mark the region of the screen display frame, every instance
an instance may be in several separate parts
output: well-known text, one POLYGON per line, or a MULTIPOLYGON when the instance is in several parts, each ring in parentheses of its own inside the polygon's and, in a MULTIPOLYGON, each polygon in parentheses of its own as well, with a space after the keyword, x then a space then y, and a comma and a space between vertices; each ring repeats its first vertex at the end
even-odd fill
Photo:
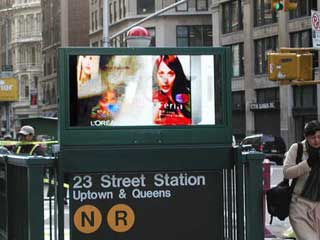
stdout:
POLYGON ((231 118, 231 73, 232 69, 231 60, 231 53, 230 49, 221 47, 201 47, 197 48, 59 48, 59 138, 61 146, 84 145, 92 146, 109 145, 143 145, 194 144, 228 144, 231 140, 232 133, 231 118), (72 106, 70 92, 70 57, 76 55, 162 55, 160 54, 177 55, 214 55, 216 59, 219 59, 215 67, 220 79, 221 103, 219 106, 221 115, 219 123, 212 125, 161 126, 157 125, 143 126, 110 126, 95 128, 88 126, 70 126, 70 110, 72 106))

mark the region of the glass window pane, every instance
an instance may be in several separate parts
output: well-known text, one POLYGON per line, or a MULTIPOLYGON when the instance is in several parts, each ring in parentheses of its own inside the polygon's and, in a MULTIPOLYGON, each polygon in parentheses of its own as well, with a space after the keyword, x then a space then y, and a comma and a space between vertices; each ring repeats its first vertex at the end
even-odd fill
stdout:
MULTIPOLYGON (((181 4, 176 7, 176 11, 188 11, 188 2, 181 4)), ((176 0, 176 2, 180 1, 181 0, 176 0)))
POLYGON ((155 1, 153 0, 138 0, 137 3, 137 14, 144 14, 151 13, 155 11, 155 1))
POLYGON ((299 37, 298 33, 294 33, 290 34, 290 47, 299 47, 300 43, 299 42, 299 37))
POLYGON ((232 48, 232 56, 233 72, 233 76, 236 77, 240 75, 240 70, 239 53, 239 45, 233 45, 232 48))
POLYGON ((196 0, 196 10, 201 11, 209 10, 208 9, 208 0, 196 0))
POLYGON ((231 31, 230 23, 230 19, 231 15, 229 10, 230 8, 229 9, 229 4, 224 4, 223 7, 223 23, 222 21, 223 27, 223 33, 227 33, 231 31))
POLYGON ((315 100, 314 95, 315 91, 314 90, 315 86, 304 86, 302 90, 303 94, 303 106, 306 107, 311 107, 315 106, 315 105, 314 98, 315 100))
POLYGON ((271 0, 265 0, 264 3, 264 16, 265 24, 268 24, 273 22, 273 17, 271 9, 271 0))
POLYGON ((177 26, 177 37, 188 37, 188 27, 184 26, 177 26))
POLYGON ((237 1, 233 1, 231 6, 232 10, 231 8, 232 16, 232 31, 236 31, 239 30, 239 24, 238 7, 238 3, 237 1))
POLYGON ((311 46, 310 39, 311 39, 310 36, 310 32, 308 31, 305 31, 301 32, 301 47, 309 47, 311 46))
POLYGON ((177 41, 177 47, 188 47, 189 46, 188 41, 188 39, 186 38, 178 38, 177 41))
POLYGON ((149 32, 151 36, 150 46, 154 47, 155 45, 156 47, 156 32, 155 27, 149 27, 151 28, 147 28, 147 29, 149 32))
POLYGON ((255 5, 254 13, 255 17, 255 25, 257 26, 262 25, 261 7, 261 3, 260 1, 262 0, 256 0, 258 1, 254 1, 255 5))
POLYGON ((210 25, 206 26, 203 26, 203 46, 212 46, 212 26, 210 25))
POLYGON ((199 26, 192 26, 190 27, 189 36, 190 42, 190 46, 202 46, 202 40, 201 27, 199 26))
POLYGON ((257 65, 256 63, 255 66, 255 73, 257 74, 262 73, 262 66, 263 68, 262 63, 263 65, 262 60, 262 40, 257 40, 256 42, 255 51, 255 56, 257 65))

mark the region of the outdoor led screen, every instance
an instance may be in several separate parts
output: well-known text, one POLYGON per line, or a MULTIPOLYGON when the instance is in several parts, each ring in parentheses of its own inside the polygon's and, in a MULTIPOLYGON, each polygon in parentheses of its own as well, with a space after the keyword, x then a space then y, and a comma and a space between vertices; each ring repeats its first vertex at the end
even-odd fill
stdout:
POLYGON ((96 128, 116 126, 170 126, 215 125, 222 122, 221 69, 221 58, 212 54, 168 54, 85 54, 69 55, 69 86, 70 106, 70 127, 85 127, 96 128))

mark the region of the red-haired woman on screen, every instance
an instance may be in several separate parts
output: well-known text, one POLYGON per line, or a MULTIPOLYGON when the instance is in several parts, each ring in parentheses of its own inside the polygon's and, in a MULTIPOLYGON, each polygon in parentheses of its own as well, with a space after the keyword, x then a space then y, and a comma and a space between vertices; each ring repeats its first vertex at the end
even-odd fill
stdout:
POLYGON ((161 125, 191 125, 191 110, 190 87, 190 82, 185 75, 181 64, 177 56, 173 55, 161 55, 156 60, 154 66, 154 81, 153 102, 155 107, 154 116, 154 123, 161 125))

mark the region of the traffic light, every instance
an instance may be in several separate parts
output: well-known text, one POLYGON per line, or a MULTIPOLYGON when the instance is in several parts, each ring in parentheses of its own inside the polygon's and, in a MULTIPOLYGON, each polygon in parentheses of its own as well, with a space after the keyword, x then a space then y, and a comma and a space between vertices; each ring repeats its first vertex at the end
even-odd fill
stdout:
POLYGON ((283 1, 281 0, 271 0, 271 9, 274 11, 279 11, 283 9, 284 7, 283 1))
POLYGON ((303 81, 307 81, 312 80, 312 69, 313 65, 312 60, 312 53, 305 53, 301 54, 297 53, 268 53, 268 79, 272 81, 293 80, 303 81))
POLYGON ((292 11, 296 9, 297 7, 297 3, 295 2, 290 2, 290 0, 282 0, 284 1, 284 5, 283 7, 284 11, 292 11))

